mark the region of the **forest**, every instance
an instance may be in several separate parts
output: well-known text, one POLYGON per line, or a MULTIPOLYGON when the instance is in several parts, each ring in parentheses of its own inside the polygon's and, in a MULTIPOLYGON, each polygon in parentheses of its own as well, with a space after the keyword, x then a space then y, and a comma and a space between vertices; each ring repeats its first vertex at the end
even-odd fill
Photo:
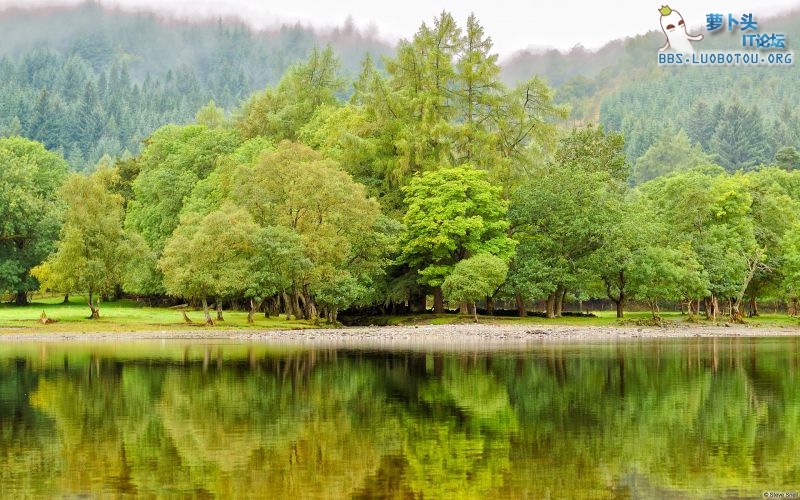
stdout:
MULTIPOLYGON (((135 83, 124 64, 97 73, 81 58, 34 52, 19 61, 0 60, 0 111, 20 105, 0 141, 0 291, 22 305, 36 292, 87 295, 91 318, 100 317, 99 302, 127 296, 152 304, 192 304, 202 308, 208 326, 225 306, 260 313, 336 323, 341 311, 358 309, 373 314, 455 309, 466 315, 512 307, 522 317, 541 300, 548 318, 561 316, 568 302, 597 298, 613 302, 620 319, 631 304, 646 305, 656 321, 665 306, 741 323, 764 299, 782 303, 796 316, 800 294, 800 188, 797 112, 773 112, 776 125, 770 127, 758 108, 738 98, 696 103, 681 126, 672 121, 642 140, 645 129, 629 116, 653 117, 621 94, 604 101, 599 115, 576 118, 576 109, 541 76, 507 82, 490 38, 473 15, 461 26, 445 11, 382 58, 367 53, 355 72, 348 70, 332 44, 310 49, 303 60, 287 65, 280 79, 251 94, 245 77, 217 104, 218 88, 206 87, 185 75, 171 74, 164 83, 135 83)), ((657 80, 661 99, 680 94, 668 76, 657 80)))

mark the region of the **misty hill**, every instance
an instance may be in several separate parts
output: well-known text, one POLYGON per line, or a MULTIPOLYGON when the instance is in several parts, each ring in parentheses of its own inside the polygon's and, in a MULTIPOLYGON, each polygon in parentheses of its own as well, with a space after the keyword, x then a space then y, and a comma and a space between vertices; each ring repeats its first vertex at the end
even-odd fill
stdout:
MULTIPOLYGON (((61 151, 76 168, 93 164, 104 154, 119 156, 140 151, 141 141, 165 123, 188 123, 209 99, 231 112, 253 92, 275 83, 291 64, 305 58, 314 47, 330 44, 340 58, 345 71, 354 77, 366 52, 372 54, 380 66, 380 56, 393 53, 394 47, 372 35, 362 33, 350 25, 324 33, 299 24, 256 33, 236 20, 182 22, 148 13, 132 13, 106 8, 90 2, 72 8, 14 9, 0 13, 0 32, 5 36, 0 48, 0 135, 21 134, 44 143, 48 148, 61 151)), ((579 46, 570 51, 521 52, 504 62, 503 78, 510 84, 539 74, 556 90, 557 102, 570 103, 572 123, 598 122, 625 134, 627 155, 633 163, 666 133, 684 129, 692 143, 699 143, 707 153, 730 168, 773 161, 778 150, 786 145, 800 148, 800 116, 796 110, 800 89, 796 68, 657 68, 656 51, 663 42, 663 33, 653 31, 643 35, 611 42, 595 52, 579 46), (717 130, 723 116, 738 117, 729 131, 717 130), (753 147, 734 144, 742 134, 745 130, 753 147), (728 133, 727 145, 720 137, 728 133)), ((800 33, 800 11, 772 19, 758 19, 764 31, 785 33, 791 49, 800 33)), ((735 34, 715 33, 702 41, 702 49, 736 50, 739 40, 735 34)))
MULTIPOLYGON (((722 132, 715 130, 726 107, 735 109, 726 116, 738 122, 730 126, 742 131, 732 131, 731 142, 752 135, 751 141, 763 143, 758 152, 738 151, 729 161, 738 156, 737 165, 723 165, 730 168, 772 162, 781 147, 790 146, 800 149, 800 113, 796 110, 800 96, 800 74, 795 67, 755 67, 723 68, 717 67, 657 68, 657 50, 664 42, 664 33, 652 31, 647 34, 611 42, 595 52, 578 46, 565 54, 554 50, 535 53, 523 50, 505 63, 504 74, 507 81, 519 80, 536 73, 557 88, 557 100, 572 105, 571 119, 576 123, 594 121, 625 134, 627 156, 634 162, 666 131, 676 132, 683 128, 694 143, 699 143, 716 161, 720 161, 722 132)), ((772 18, 757 18, 760 32, 785 34, 789 50, 800 44, 800 10, 772 18)), ((698 43, 697 50, 742 51, 740 36, 723 30, 708 34, 703 27, 695 31, 706 34, 705 39, 698 43)), ((731 148, 743 148, 742 144, 727 144, 731 148)))
POLYGON ((256 32, 234 21, 180 22, 148 13, 132 13, 111 9, 89 2, 76 7, 39 9, 9 9, 0 14, 0 32, 4 35, 0 48, 0 134, 18 133, 43 142, 48 148, 61 150, 73 165, 93 164, 104 154, 118 155, 137 152, 141 142, 156 128, 166 123, 184 123, 192 119, 198 109, 213 98, 219 106, 231 110, 254 91, 276 83, 291 64, 305 58, 314 47, 330 44, 340 58, 345 71, 354 75, 366 53, 376 56, 391 53, 394 48, 377 38, 362 34, 350 25, 324 33, 300 25, 284 26, 270 31, 256 32))

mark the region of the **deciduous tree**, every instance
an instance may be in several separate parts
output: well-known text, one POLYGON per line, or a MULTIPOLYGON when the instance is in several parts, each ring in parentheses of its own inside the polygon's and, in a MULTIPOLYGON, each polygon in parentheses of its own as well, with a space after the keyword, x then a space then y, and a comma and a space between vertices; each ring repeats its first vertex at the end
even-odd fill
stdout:
POLYGON ((61 219, 62 203, 59 197, 59 190, 66 177, 67 165, 63 158, 46 150, 41 144, 18 137, 0 138, 0 293, 9 292, 16 294, 16 304, 27 304, 27 293, 37 289, 37 282, 30 274, 30 270, 41 263, 50 253, 58 236, 61 219))

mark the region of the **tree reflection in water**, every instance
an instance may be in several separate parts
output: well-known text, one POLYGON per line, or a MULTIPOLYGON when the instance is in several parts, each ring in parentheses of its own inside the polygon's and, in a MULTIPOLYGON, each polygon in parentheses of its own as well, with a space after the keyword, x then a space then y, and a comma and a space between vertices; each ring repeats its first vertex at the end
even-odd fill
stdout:
POLYGON ((746 496, 800 485, 796 454, 800 446, 800 393, 797 338, 776 339, 705 339, 593 345, 542 345, 518 352, 415 352, 317 349, 295 350, 245 344, 7 345, 0 356, 0 496, 51 496, 57 494, 134 494, 155 496, 388 497, 417 498, 687 496, 746 496))

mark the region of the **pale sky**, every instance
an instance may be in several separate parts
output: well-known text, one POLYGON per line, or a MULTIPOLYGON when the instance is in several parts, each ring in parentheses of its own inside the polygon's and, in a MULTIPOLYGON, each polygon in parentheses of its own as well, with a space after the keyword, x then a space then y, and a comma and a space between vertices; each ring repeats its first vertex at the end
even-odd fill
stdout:
MULTIPOLYGON (((643 33, 659 27, 659 9, 665 0, 618 0, 605 2, 582 0, 513 1, 505 0, 402 0, 398 1, 376 0, 285 0, 277 1, 255 0, 99 0, 102 4, 132 10, 153 10, 181 18, 198 17, 235 16, 258 29, 271 27, 286 22, 300 22, 324 29, 343 24, 350 15, 360 29, 376 29, 382 38, 391 41, 411 37, 422 21, 428 22, 442 10, 450 11, 462 25, 470 12, 474 12, 495 44, 496 51, 504 57, 524 48, 549 48, 568 49, 578 44, 597 49, 609 40, 643 33)), ((689 26, 702 26, 707 13, 732 13, 738 17, 745 13, 752 13, 755 20, 784 11, 800 9, 800 0, 679 0, 668 5, 680 12, 689 26)), ((23 6, 63 5, 79 3, 75 0, 0 0, 0 9, 23 6)))

